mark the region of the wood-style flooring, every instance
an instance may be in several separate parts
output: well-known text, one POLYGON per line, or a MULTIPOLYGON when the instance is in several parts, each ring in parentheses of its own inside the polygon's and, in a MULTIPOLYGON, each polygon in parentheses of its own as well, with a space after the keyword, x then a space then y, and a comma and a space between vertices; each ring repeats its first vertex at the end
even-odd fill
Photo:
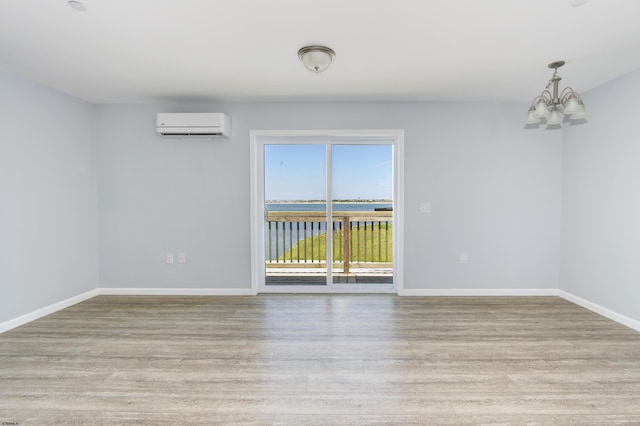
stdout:
POLYGON ((255 297, 139 297, 100 296, 0 335, 0 424, 37 425, 61 424, 212 425, 479 425, 588 425, 640 424, 640 333, 556 297, 404 298, 388 295, 264 295, 255 297))

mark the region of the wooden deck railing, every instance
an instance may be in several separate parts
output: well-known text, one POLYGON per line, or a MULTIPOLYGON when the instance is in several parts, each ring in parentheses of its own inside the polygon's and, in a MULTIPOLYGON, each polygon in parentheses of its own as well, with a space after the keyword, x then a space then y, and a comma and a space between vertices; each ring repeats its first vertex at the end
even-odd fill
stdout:
MULTIPOLYGON (((392 211, 338 211, 333 213, 330 226, 333 238, 333 268, 341 268, 346 275, 351 268, 390 268, 393 262, 392 255, 392 211)), ((267 212, 265 217, 266 241, 266 266, 282 268, 309 268, 326 266, 326 218, 324 212, 267 212)))

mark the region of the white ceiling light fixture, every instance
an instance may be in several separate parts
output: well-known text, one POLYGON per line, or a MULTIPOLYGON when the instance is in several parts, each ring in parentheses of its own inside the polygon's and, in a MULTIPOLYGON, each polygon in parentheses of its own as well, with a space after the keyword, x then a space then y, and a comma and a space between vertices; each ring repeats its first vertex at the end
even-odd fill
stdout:
POLYGON ((563 61, 556 61, 549 64, 548 67, 554 70, 553 76, 549 81, 544 91, 533 100, 529 109, 525 123, 529 126, 537 128, 539 124, 547 124, 546 129, 557 129, 562 127, 562 123, 565 117, 573 123, 578 123, 580 120, 585 121, 587 117, 585 107, 578 93, 574 91, 571 87, 567 87, 559 93, 559 83, 561 78, 557 73, 557 69, 566 63, 563 61), (553 85, 552 92, 548 90, 553 85))
POLYGON ((72 1, 68 1, 69 6, 78 11, 84 12, 88 10, 87 9, 85 5, 82 2, 78 1, 70 0, 72 1))
POLYGON ((313 45, 302 47, 298 52, 298 57, 308 70, 317 74, 324 71, 328 68, 335 58, 335 52, 330 48, 323 46, 313 45))

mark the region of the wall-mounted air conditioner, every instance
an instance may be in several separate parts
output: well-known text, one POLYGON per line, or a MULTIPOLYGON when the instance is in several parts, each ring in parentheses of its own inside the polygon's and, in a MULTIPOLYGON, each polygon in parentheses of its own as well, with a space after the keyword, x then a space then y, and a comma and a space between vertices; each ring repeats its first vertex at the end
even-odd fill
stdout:
POLYGON ((156 130, 159 135, 163 137, 177 138, 198 137, 203 138, 230 137, 231 131, 230 117, 223 113, 158 113, 156 119, 156 130))

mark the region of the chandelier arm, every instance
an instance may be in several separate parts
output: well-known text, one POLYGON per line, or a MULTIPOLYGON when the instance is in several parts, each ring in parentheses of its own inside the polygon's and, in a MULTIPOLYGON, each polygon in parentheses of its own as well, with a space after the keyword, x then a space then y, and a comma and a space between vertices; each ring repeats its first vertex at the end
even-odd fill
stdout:
POLYGON ((565 93, 566 92, 571 92, 575 93, 575 91, 570 87, 568 86, 564 88, 561 93, 563 96, 565 93))
POLYGON ((540 100, 545 101, 543 102, 548 103, 546 98, 544 96, 540 95, 539 95, 532 100, 531 105, 535 107, 540 100))
POLYGON ((561 91, 560 98, 563 99, 566 97, 567 97, 572 94, 576 95, 576 97, 578 97, 578 93, 574 91, 571 87, 566 87, 561 91))
POLYGON ((562 92, 561 99, 561 103, 565 106, 571 96, 575 97, 579 102, 582 102, 580 95, 571 88, 567 86, 562 92))
POLYGON ((535 103, 540 100, 544 100, 547 105, 553 98, 551 92, 545 89, 540 95, 535 98, 534 99, 533 103, 535 103))

